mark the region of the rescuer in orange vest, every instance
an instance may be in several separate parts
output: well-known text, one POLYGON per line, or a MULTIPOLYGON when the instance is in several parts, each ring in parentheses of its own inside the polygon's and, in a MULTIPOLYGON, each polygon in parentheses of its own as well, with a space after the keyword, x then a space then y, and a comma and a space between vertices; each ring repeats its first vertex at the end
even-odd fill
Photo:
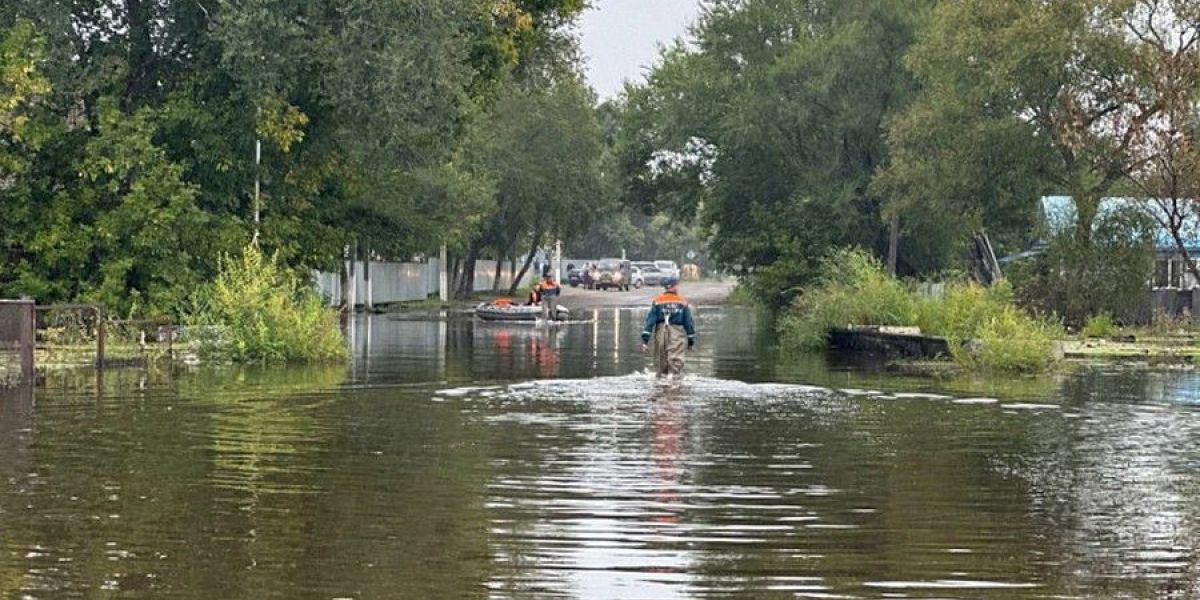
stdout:
POLYGON ((696 337, 693 317, 688 301, 678 294, 678 277, 670 276, 662 282, 666 290, 654 299, 646 318, 642 334, 643 352, 647 351, 652 340, 656 371, 659 376, 670 375, 680 375, 684 367, 684 360, 687 350, 694 346, 696 337))

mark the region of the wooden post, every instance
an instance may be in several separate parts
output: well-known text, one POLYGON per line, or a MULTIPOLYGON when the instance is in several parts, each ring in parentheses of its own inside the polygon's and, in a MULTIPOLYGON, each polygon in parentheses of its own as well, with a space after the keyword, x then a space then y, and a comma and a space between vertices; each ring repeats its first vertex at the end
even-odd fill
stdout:
POLYGON ((20 330, 18 334, 18 351, 20 359, 22 381, 27 382, 33 381, 35 373, 36 320, 35 302, 31 299, 18 300, 20 316, 18 320, 20 330))
POLYGON ((106 342, 107 334, 106 323, 102 309, 98 306, 93 308, 95 312, 97 321, 97 351, 96 364, 98 370, 103 370, 105 362, 106 342))

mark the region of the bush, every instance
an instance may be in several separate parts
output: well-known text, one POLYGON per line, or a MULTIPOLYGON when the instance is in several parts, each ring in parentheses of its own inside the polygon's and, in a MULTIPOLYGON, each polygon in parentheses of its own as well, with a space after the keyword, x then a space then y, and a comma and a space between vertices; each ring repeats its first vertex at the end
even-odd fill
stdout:
POLYGON ((825 348, 829 329, 851 325, 912 325, 916 316, 916 304, 912 295, 901 282, 886 273, 881 263, 869 254, 859 249, 849 249, 838 252, 823 262, 820 282, 817 287, 806 291, 796 299, 790 312, 782 321, 780 326, 786 344, 807 349, 825 348))
POLYGON ((1059 327, 1025 313, 1014 304, 1012 287, 1003 280, 988 289, 973 283, 950 283, 941 298, 919 296, 886 272, 878 261, 860 250, 845 250, 826 262, 821 285, 801 296, 780 325, 786 345, 815 350, 826 346, 829 328, 851 325, 917 325, 924 333, 947 337, 956 361, 975 370, 1041 371, 1054 361, 1054 343, 1059 327))
POLYGON ((1006 270, 1016 289, 1019 304, 1045 314, 1055 314, 1071 326, 1082 327, 1091 315, 1106 313, 1123 322, 1131 322, 1149 311, 1146 282, 1153 276, 1154 260, 1154 222, 1133 207, 1120 207, 1101 213, 1097 218, 1090 238, 1085 244, 1076 239, 1074 229, 1069 229, 1052 236, 1045 252, 1031 259, 1020 261, 1006 270))
POLYGON ((1111 337, 1117 334, 1118 328, 1111 315, 1107 313, 1102 313, 1089 317, 1080 333, 1085 338, 1104 338, 1111 337))
POLYGON ((326 306, 313 290, 292 273, 281 267, 274 257, 267 257, 254 243, 245 248, 240 256, 222 256, 218 277, 211 285, 197 294, 186 320, 189 331, 204 355, 226 357, 239 362, 271 362, 335 360, 344 358, 347 352, 343 336, 338 326, 336 311, 326 306))

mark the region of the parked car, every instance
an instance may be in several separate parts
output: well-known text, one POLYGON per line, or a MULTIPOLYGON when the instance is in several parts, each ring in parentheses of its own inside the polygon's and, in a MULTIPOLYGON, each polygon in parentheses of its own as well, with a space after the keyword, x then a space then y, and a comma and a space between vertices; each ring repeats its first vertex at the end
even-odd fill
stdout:
POLYGON ((662 260, 657 260, 653 263, 660 269, 664 277, 670 276, 678 279, 680 276, 680 271, 677 265, 674 261, 662 260))
POLYGON ((643 284, 649 286, 654 286, 661 285, 663 274, 661 270, 652 262, 636 262, 632 265, 638 268, 641 272, 643 284))
POLYGON ((630 262, 619 259, 602 259, 597 266, 597 277, 593 284, 595 289, 615 289, 628 291, 632 285, 632 266, 630 262))
POLYGON ((583 269, 570 265, 567 272, 567 283, 572 287, 578 287, 584 283, 584 273, 583 269))
POLYGON ((635 266, 631 266, 631 278, 633 287, 639 289, 645 285, 642 271, 639 267, 635 266))

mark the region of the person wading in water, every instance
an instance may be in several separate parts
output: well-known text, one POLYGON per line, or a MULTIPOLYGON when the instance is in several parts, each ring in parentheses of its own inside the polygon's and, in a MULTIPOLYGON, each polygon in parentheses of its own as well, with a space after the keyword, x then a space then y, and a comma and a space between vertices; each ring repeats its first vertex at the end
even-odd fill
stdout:
POLYGON ((537 300, 542 305, 543 319, 547 321, 552 321, 558 319, 558 313, 557 309, 561 288, 555 280, 552 274, 547 270, 543 275, 543 281, 535 286, 534 290, 537 300))
POLYGON ((694 346, 696 337, 692 313, 688 302, 678 294, 678 277, 667 277, 663 282, 665 291, 654 299, 646 318, 642 334, 643 352, 647 351, 652 340, 657 376, 681 375, 684 367, 684 360, 687 350, 694 346))

